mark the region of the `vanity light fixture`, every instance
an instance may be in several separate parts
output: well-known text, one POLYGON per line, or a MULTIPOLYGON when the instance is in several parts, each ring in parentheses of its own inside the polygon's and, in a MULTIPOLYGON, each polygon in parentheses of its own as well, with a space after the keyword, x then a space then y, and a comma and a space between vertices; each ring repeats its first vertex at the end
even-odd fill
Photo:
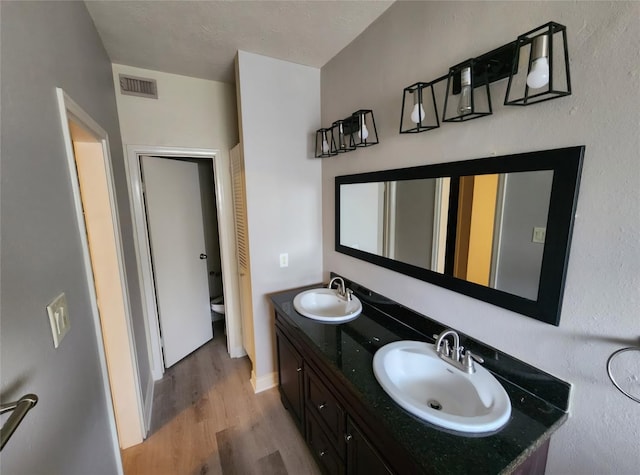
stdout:
POLYGON ((439 127, 438 116, 433 85, 447 78, 447 83, 442 122, 461 122, 493 114, 490 93, 490 83, 507 78, 509 79, 504 100, 504 105, 519 105, 524 106, 565 96, 571 95, 571 87, 566 29, 564 25, 553 22, 549 22, 520 36, 515 40, 480 56, 470 59, 451 68, 448 74, 428 83, 418 82, 404 89, 400 125, 400 133, 414 133, 427 131, 439 127), (436 122, 430 119, 431 101, 428 97, 427 87, 431 89, 436 122))
POLYGON ((402 112, 401 117, 400 133, 417 133, 422 132, 436 128, 440 126, 433 85, 436 81, 428 83, 419 82, 405 88, 403 92, 402 112))
POLYGON ((323 158, 335 156, 339 154, 352 151, 359 147, 368 147, 379 143, 375 121, 372 110, 368 109, 362 109, 355 112, 346 118, 333 122, 331 128, 320 128, 316 132, 315 158, 323 158))
POLYGON ((332 152, 335 150, 335 145, 333 136, 331 132, 332 128, 320 128, 316 132, 315 158, 325 158, 333 156, 337 153, 332 152))
POLYGON ((345 124, 345 120, 337 120, 332 124, 331 131, 331 135, 334 139, 332 143, 335 147, 332 151, 335 154, 349 152, 356 149, 356 146, 352 134, 344 132, 349 130, 349 126, 345 124))
POLYGON ((474 119, 492 114, 491 98, 490 94, 489 83, 485 73, 478 75, 475 66, 478 62, 474 59, 470 59, 451 68, 450 69, 447 81, 447 90, 445 101, 443 116, 443 122, 460 122, 474 119), (458 92, 456 85, 458 76, 460 79, 460 88, 458 92))
POLYGON ((553 99, 571 94, 571 88, 566 31, 566 27, 554 22, 550 22, 544 25, 519 36, 516 42, 515 54, 504 103, 506 105, 520 105, 524 106, 553 99))
POLYGON ((362 109, 353 113, 351 117, 350 131, 352 136, 353 141, 356 147, 368 147, 379 143, 375 122, 372 110, 362 109))

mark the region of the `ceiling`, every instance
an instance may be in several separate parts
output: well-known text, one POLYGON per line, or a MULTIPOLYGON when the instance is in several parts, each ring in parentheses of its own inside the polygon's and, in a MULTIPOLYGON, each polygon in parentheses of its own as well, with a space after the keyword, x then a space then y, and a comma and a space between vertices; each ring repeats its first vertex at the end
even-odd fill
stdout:
POLYGON ((218 1, 85 1, 87 7, 110 58, 115 63, 189 76, 231 83, 235 81, 233 61, 238 49, 292 62, 320 68, 352 41, 394 2, 369 0, 353 1, 251 1, 218 1))

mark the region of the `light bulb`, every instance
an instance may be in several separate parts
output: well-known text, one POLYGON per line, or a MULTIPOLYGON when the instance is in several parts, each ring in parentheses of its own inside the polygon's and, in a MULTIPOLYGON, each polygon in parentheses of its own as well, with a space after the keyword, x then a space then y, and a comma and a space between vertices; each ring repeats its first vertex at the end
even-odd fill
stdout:
POLYGON ((461 85, 462 87, 458 107, 458 113, 461 115, 466 115, 472 113, 471 100, 471 68, 466 66, 461 72, 461 85))
POLYGON ((369 134, 368 130, 366 126, 364 115, 361 115, 361 126, 359 132, 358 130, 358 135, 360 139, 364 141, 365 140, 367 139, 369 134))
POLYGON ((343 127, 342 123, 340 123, 339 128, 339 145, 341 149, 342 149, 346 148, 346 144, 345 144, 343 127))
POLYGON ((549 67, 548 58, 544 57, 541 57, 533 61, 532 66, 531 72, 527 75, 527 85, 531 88, 537 89, 546 86, 549 82, 549 67))
POLYGON ((411 114, 411 120, 416 124, 420 123, 425 116, 425 112, 422 103, 417 102, 414 106, 413 110, 411 114))
POLYGON ((543 87, 549 83, 549 63, 548 59, 549 51, 549 36, 545 34, 535 37, 533 40, 531 52, 533 60, 531 70, 527 77, 526 83, 530 87, 536 89, 543 87))
POLYGON ((329 152, 329 146, 326 135, 326 132, 323 132, 322 151, 325 154, 329 152))

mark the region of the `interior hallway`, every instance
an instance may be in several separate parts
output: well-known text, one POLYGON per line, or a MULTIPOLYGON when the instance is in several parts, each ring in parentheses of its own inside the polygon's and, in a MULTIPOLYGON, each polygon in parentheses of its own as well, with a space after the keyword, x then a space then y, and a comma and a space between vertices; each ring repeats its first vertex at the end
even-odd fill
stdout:
POLYGON ((221 327, 215 323, 214 339, 167 371, 162 379, 156 383, 150 435, 143 443, 122 451, 125 475, 191 475, 222 474, 226 475, 277 474, 303 475, 320 473, 295 425, 281 403, 277 387, 255 395, 249 381, 250 365, 248 358, 230 359, 226 351, 225 338, 221 327))

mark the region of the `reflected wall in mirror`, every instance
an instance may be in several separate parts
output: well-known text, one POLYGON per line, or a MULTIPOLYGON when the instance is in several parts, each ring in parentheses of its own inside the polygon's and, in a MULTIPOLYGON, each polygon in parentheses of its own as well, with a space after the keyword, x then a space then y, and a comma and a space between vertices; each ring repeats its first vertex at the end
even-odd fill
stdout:
POLYGON ((340 235, 340 243, 344 246, 440 272, 444 272, 449 188, 449 178, 426 179, 346 184, 341 186, 340 235))
POLYGON ((584 146, 556 150, 336 177, 336 250, 539 319, 557 325, 559 321, 561 300, 584 146))

